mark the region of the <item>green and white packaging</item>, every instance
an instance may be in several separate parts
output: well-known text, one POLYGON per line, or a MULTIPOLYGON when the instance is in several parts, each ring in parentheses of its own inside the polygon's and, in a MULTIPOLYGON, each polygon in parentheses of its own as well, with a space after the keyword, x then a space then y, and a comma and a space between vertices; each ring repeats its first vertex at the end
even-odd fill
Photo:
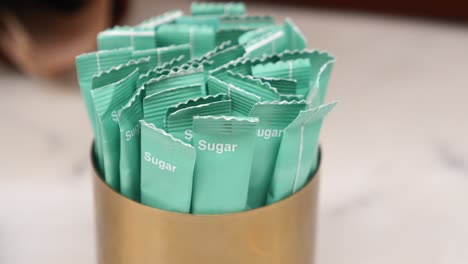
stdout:
POLYGON ((193 58, 201 56, 215 47, 215 31, 212 27, 203 25, 193 25, 171 24, 166 24, 158 27, 156 35, 156 40, 159 47, 174 45, 186 44, 190 44, 191 50, 191 57, 193 58))
POLYGON ((264 82, 268 83, 277 90, 280 95, 296 95, 297 87, 297 80, 284 78, 266 77, 257 77, 257 79, 259 79, 264 82))
POLYGON ((220 116, 200 116, 193 119, 193 145, 196 150, 196 161, 194 173, 194 184, 192 200, 192 213, 197 214, 219 214, 243 211, 246 207, 247 203, 248 188, 255 144, 256 127, 258 122, 258 118, 243 118, 220 116))
POLYGON ((259 58, 242 58, 219 67, 209 73, 219 78, 226 74, 227 71, 231 71, 245 75, 252 75, 252 68, 259 64, 274 63, 278 61, 284 61, 295 60, 301 58, 305 58, 309 60, 311 67, 311 75, 309 85, 309 90, 305 97, 307 101, 312 102, 311 107, 315 107, 321 104, 323 104, 325 97, 329 79, 336 59, 328 53, 315 50, 298 50, 288 51, 290 50, 277 54, 269 55, 259 58))
POLYGON ((262 56, 266 54, 273 54, 288 50, 293 50, 297 49, 300 50, 305 49, 307 45, 304 37, 297 27, 293 23, 290 19, 286 19, 284 25, 279 25, 272 28, 268 28, 264 31, 260 31, 253 35, 248 35, 248 38, 243 38, 242 42, 249 40, 244 44, 247 56, 253 58, 262 56), (250 37, 255 36, 255 39, 250 37))
POLYGON ((160 26, 166 24, 174 23, 175 21, 176 20, 184 15, 182 11, 178 10, 173 10, 164 13, 158 16, 153 17, 142 22, 135 27, 140 28, 151 29, 154 31, 160 26))
MULTIPOLYGON (((150 80, 144 83, 147 96, 157 92, 167 89, 175 87, 179 87, 191 85, 199 85, 201 90, 201 95, 206 95, 206 89, 205 80, 206 76, 204 70, 203 65, 191 65, 187 68, 177 68, 175 67, 170 70, 166 72, 156 72, 155 75, 159 75, 158 77, 150 80)), ((150 77, 146 76, 145 78, 150 77)))
POLYGON ((107 50, 121 48, 130 47, 135 50, 148 49, 156 47, 156 33, 153 29, 147 28, 142 28, 126 26, 117 26, 110 29, 108 29, 99 33, 97 38, 98 46, 98 50, 107 50))
MULTIPOLYGON (((178 57, 183 56, 186 58, 186 62, 190 57, 190 47, 187 43, 182 45, 176 45, 158 48, 147 49, 141 50, 133 50, 132 55, 133 59, 138 59, 144 57, 151 57, 151 67, 147 70, 152 70, 156 67, 163 65, 165 63, 170 62, 174 59, 180 58, 178 57)), ((141 72, 146 72, 145 70, 141 72)))
MULTIPOLYGON (((143 101, 143 105, 144 119, 149 122, 155 125, 159 128, 164 128, 164 122, 167 110, 171 106, 180 102, 186 101, 191 98, 202 96, 202 87, 199 85, 189 85, 187 86, 183 86, 166 89, 160 91, 146 96, 143 101)), ((148 89, 145 93, 149 94, 148 89)))
POLYGON ((216 30, 218 28, 219 22, 219 16, 207 15, 205 16, 183 16, 179 18, 176 20, 176 24, 189 25, 203 25, 208 26, 216 30))
POLYGON ((232 110, 231 101, 224 98, 224 94, 219 94, 215 96, 210 95, 193 100, 190 101, 193 103, 184 103, 174 107, 178 110, 168 109, 165 125, 166 131, 170 133, 175 137, 185 141, 191 144, 193 135, 192 129, 193 125, 193 117, 196 116, 221 115, 230 115, 232 110))
POLYGON ((153 125, 142 120, 141 127, 141 202, 146 205, 165 210, 185 213, 189 213, 191 202, 193 177, 196 154, 194 147, 175 138, 161 129, 157 128, 153 125))
POLYGON ((260 57, 266 54, 273 54, 278 53, 287 49, 288 49, 288 40, 284 31, 278 29, 273 32, 262 35, 255 39, 253 39, 245 44, 246 56, 252 58, 256 57, 260 57))
POLYGON ((238 87, 248 92, 256 95, 260 97, 262 101, 270 101, 279 100, 280 96, 277 90, 268 83, 252 77, 253 76, 243 75, 238 73, 234 73, 229 71, 222 77, 223 81, 238 87))
POLYGON ((145 95, 143 87, 138 89, 129 101, 120 111, 119 117, 120 139, 120 192, 125 196, 135 201, 140 201, 140 139, 141 126, 139 121, 143 118, 143 110, 142 101, 145 95))
POLYGON ((261 102, 256 104, 253 108, 249 116, 259 118, 259 122, 257 128, 255 148, 253 163, 249 188, 248 204, 250 208, 257 208, 265 205, 266 200, 271 181, 280 144, 284 129, 298 116, 299 112, 307 108, 307 101, 294 101, 290 102, 284 101, 276 101, 274 102, 261 102))
POLYGON ((214 69, 236 59, 242 57, 245 53, 243 46, 239 45, 231 45, 231 41, 226 41, 221 44, 198 59, 197 61, 208 61, 212 62, 210 65, 211 68, 214 69))
POLYGON ((318 140, 321 126, 324 118, 335 106, 336 102, 306 110, 300 112, 296 119, 284 129, 283 136, 281 142, 267 199, 267 204, 271 204, 283 199, 293 194, 302 188, 307 182, 312 171, 316 170, 318 162, 318 140))
POLYGON ((203 96, 192 98, 186 101, 182 102, 179 103, 169 107, 167 110, 166 115, 166 119, 173 113, 186 108, 207 104, 220 101, 227 99, 227 94, 226 94, 218 93, 220 94, 203 96))
POLYGON ((150 70, 140 75, 139 79, 137 81, 137 87, 141 87, 144 84, 152 79, 156 79, 161 76, 164 75, 171 73, 171 69, 174 69, 182 64, 183 66, 185 61, 184 57, 186 57, 182 55, 168 62, 166 62, 161 65, 156 67, 152 70, 150 70))
POLYGON ((96 143, 102 145, 102 159, 104 170, 105 181, 114 189, 119 191, 120 187, 120 167, 119 163, 120 157, 120 135, 118 123, 119 115, 119 111, 128 101, 136 90, 136 81, 140 71, 131 66, 127 66, 111 70, 103 73, 93 78, 93 89, 91 92, 94 103, 100 134, 96 135, 96 143))
POLYGON ((130 199, 160 209, 184 213, 207 214, 222 214, 254 209, 284 199, 302 188, 318 168, 318 138, 323 118, 337 103, 323 105, 330 76, 335 60, 329 53, 306 49, 306 40, 298 28, 288 19, 282 24, 276 25, 273 16, 247 15, 244 3, 192 3, 192 14, 186 16, 178 9, 144 21, 136 26, 118 26, 105 30, 98 35, 98 52, 80 55, 76 59, 78 78, 95 136, 94 151, 97 169, 111 187, 130 199))
POLYGON ((192 2, 191 7, 191 12, 193 16, 206 15, 244 15, 246 12, 246 7, 244 3, 239 2, 219 3, 197 2, 192 2))
POLYGON ((285 61, 278 61, 274 63, 271 62, 263 64, 258 64, 252 67, 252 75, 256 77, 265 77, 282 78, 296 80, 297 84, 296 92, 299 94, 304 95, 308 93, 312 69, 311 68, 310 62, 307 58, 298 59, 285 61))
POLYGON ((246 91, 232 84, 229 84, 213 76, 209 76, 207 83, 208 94, 215 95, 221 93, 227 94, 229 99, 231 99, 232 103, 232 114, 236 116, 248 116, 248 115, 255 104, 262 101, 261 97, 252 93, 246 91))
POLYGON ((254 39, 256 39, 265 34, 270 33, 276 30, 277 30, 278 26, 274 25, 270 25, 272 26, 266 26, 262 27, 252 30, 246 32, 240 36, 239 35, 238 42, 239 44, 244 45, 254 39))
POLYGON ((267 15, 261 15, 263 16, 257 15, 252 16, 250 15, 242 15, 238 16, 238 15, 232 16, 234 15, 227 15, 219 17, 219 24, 218 28, 221 29, 244 28, 246 31, 259 28, 275 25, 275 21, 274 17, 267 15))
MULTIPOLYGON (((137 61, 131 60, 124 64, 114 67, 109 70, 105 72, 101 72, 98 74, 93 76, 91 80, 90 89, 90 97, 92 97, 91 90, 112 84, 124 78, 134 70, 142 68, 146 68, 149 62, 149 58, 144 58, 137 61)), ((92 105, 94 117, 96 123, 94 128, 95 132, 94 134, 95 136, 95 149, 96 159, 100 170, 104 175, 104 157, 102 141, 102 127, 98 121, 99 118, 95 111, 95 102, 91 101, 92 105)), ((89 99, 94 100, 93 97, 89 99)))
POLYGON ((126 63, 132 59, 132 50, 128 48, 123 49, 99 51, 80 55, 76 57, 76 65, 79 84, 91 124, 95 135, 98 134, 96 122, 96 118, 94 104, 91 95, 91 81, 93 76, 110 69, 113 67, 126 63))
POLYGON ((226 41, 230 41, 234 44, 239 44, 239 38, 247 32, 252 31, 256 29, 274 25, 274 18, 270 16, 223 16, 219 18, 219 24, 216 31, 216 44, 218 45, 226 41))
POLYGON ((249 29, 242 27, 238 27, 236 28, 225 28, 216 30, 215 43, 217 46, 220 45, 225 42, 228 41, 232 42, 234 44, 238 44, 238 41, 239 37, 243 35, 244 33, 249 31, 251 29, 249 29))

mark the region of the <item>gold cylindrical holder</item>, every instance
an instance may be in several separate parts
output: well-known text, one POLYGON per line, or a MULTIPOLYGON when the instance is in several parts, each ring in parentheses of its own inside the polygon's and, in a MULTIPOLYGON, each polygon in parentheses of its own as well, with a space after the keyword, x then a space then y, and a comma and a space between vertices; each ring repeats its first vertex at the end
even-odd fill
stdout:
POLYGON ((130 200, 111 189, 102 179, 94 168, 94 186, 97 232, 97 252, 99 264, 314 264, 315 235, 317 216, 319 176, 318 171, 300 191, 281 201, 265 207, 243 212, 219 215, 197 215, 176 213, 152 208, 130 200))

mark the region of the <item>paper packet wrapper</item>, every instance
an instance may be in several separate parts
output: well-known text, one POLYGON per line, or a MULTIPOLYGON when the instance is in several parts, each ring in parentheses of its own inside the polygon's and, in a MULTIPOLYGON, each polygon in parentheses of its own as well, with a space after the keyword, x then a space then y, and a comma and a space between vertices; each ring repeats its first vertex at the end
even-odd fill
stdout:
POLYGON ((267 199, 267 204, 271 204, 283 199, 293 194, 302 188, 307 182, 311 173, 316 170, 318 162, 318 140, 321 126, 325 115, 333 109, 336 103, 332 103, 311 109, 301 111, 295 120, 285 128, 281 141, 267 199))
POLYGON ((120 167, 119 163, 120 155, 120 132, 118 124, 120 110, 128 101, 136 90, 136 83, 139 73, 138 64, 128 64, 121 67, 110 70, 94 77, 91 93, 94 104, 98 129, 98 133, 96 136, 96 146, 103 151, 97 154, 98 163, 101 167, 101 173, 104 174, 106 182, 114 189, 119 191, 120 187, 120 167))
POLYGON ((97 37, 98 50, 108 50, 120 48, 125 48, 129 47, 133 50, 141 50, 155 48, 157 47, 156 38, 156 29, 163 24, 170 24, 183 15, 183 12, 178 10, 173 10, 144 21, 138 25, 134 26, 117 26, 100 32, 97 37))
POLYGON ((307 109, 307 101, 276 101, 272 102, 261 102, 256 104, 251 111, 249 116, 260 118, 257 128, 255 147, 255 153, 253 159, 253 163, 249 188, 248 204, 250 208, 257 208, 265 205, 266 201, 267 195, 275 166, 277 156, 284 130, 299 114, 299 112, 307 109))
POLYGON ((270 54, 274 54, 289 50, 301 50, 306 48, 307 44, 305 38, 295 24, 289 19, 287 19, 283 25, 273 26, 268 30, 256 32, 259 33, 244 43, 244 45, 248 57, 252 58, 259 57, 270 54))
POLYGON ((162 70, 164 71, 154 74, 158 77, 150 79, 143 84, 145 87, 147 96, 160 91, 172 88, 177 87, 192 85, 200 85, 201 96, 206 94, 206 88, 205 81, 206 77, 203 66, 204 65, 198 64, 194 65, 190 65, 187 67, 175 67, 167 71, 162 70))
POLYGON ((76 57, 76 64, 78 80, 80 88, 85 104, 88 113, 89 119, 95 135, 97 134, 95 115, 95 110, 91 95, 91 81, 93 76, 117 66, 126 63, 132 59, 132 50, 128 48, 124 48, 125 49, 107 50, 82 54, 76 57))
POLYGON ((243 118, 219 116, 201 116, 194 118, 193 129, 193 144, 196 150, 197 155, 194 173, 194 182, 192 206, 192 213, 197 214, 221 214, 241 211, 245 210, 247 203, 248 188, 254 148, 256 127, 258 122, 257 118, 243 118))
POLYGON ((193 133, 192 129, 193 125, 193 118, 196 116, 223 115, 230 115, 232 112, 232 101, 228 99, 225 94, 218 94, 216 95, 211 95, 194 98, 168 108, 166 113, 165 130, 176 138, 178 138, 188 143, 192 143, 193 133))
POLYGON ((219 3, 199 2, 192 2, 191 7, 191 12, 193 16, 206 15, 244 15, 246 12, 246 7, 244 3, 238 2, 219 3))
POLYGON ((165 47, 145 49, 141 50, 132 50, 132 56, 135 60, 140 58, 149 57, 151 58, 150 63, 151 64, 148 70, 153 70, 157 67, 163 66, 166 63, 170 63, 174 60, 180 60, 180 64, 189 60, 190 60, 190 47, 187 43, 182 45, 174 45, 165 47))
MULTIPOLYGON (((143 105, 144 117, 146 121, 151 123, 160 128, 164 128, 164 122, 166 115, 167 110, 169 107, 182 101, 185 101, 191 98, 197 97, 203 95, 202 90, 202 86, 196 84, 194 85, 188 85, 170 88, 159 91, 146 96, 143 101, 143 105)), ((147 89, 147 93, 149 92, 147 89)))
POLYGON ((186 44, 190 44, 191 48, 191 57, 198 57, 202 55, 215 47, 215 30, 209 26, 199 25, 166 24, 159 27, 156 32, 156 40, 159 47, 174 45, 186 44))
POLYGON ((314 50, 294 50, 292 51, 285 51, 281 53, 272 55, 268 55, 261 58, 242 58, 219 67, 210 73, 218 78, 222 78, 230 71, 244 75, 252 75, 252 68, 260 64, 274 63, 280 61, 286 61, 300 59, 308 59, 310 63, 311 72, 308 86, 309 88, 303 96, 308 102, 315 102, 311 106, 312 108, 324 103, 328 82, 336 59, 328 53, 314 50))
POLYGON ((156 33, 153 29, 147 28, 140 28, 128 26, 117 26, 110 29, 103 31, 99 33, 97 38, 98 46, 98 50, 110 50, 120 48, 130 47, 135 50, 147 49, 156 47, 156 33))
POLYGON ((123 106, 119 113, 120 146, 120 190, 121 194, 135 201, 140 202, 140 190, 141 186, 140 175, 140 165, 141 127, 140 120, 143 119, 143 99, 145 95, 144 87, 140 87, 130 99, 127 104, 123 106))
POLYGON ((180 10, 171 10, 173 11, 168 11, 162 14, 145 20, 136 26, 138 28, 150 29, 155 30, 161 25, 174 23, 177 19, 183 16, 185 14, 180 10))
POLYGON ((142 129, 141 152, 141 202, 146 205, 166 210, 184 213, 189 213, 191 202, 193 177, 196 153, 194 147, 175 138, 171 135, 149 123, 142 120, 141 123, 142 129))

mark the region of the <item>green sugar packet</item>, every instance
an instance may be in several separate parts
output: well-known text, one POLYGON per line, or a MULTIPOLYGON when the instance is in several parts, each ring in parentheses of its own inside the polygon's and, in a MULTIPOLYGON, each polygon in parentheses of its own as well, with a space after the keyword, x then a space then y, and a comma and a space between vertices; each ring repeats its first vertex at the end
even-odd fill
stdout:
POLYGON ((247 203, 248 188, 255 141, 256 127, 259 119, 254 118, 243 118, 220 116, 200 116, 193 119, 193 144, 196 150, 196 160, 194 174, 194 184, 192 200, 192 213, 197 214, 221 214, 241 211, 245 210, 247 203))
POLYGON ((296 119, 284 129, 283 135, 281 142, 267 199, 267 204, 271 204, 283 199, 293 194, 302 188, 307 182, 311 172, 316 170, 318 163, 318 139, 323 119, 335 106, 336 102, 306 110, 300 112, 296 119))
POLYGON ((149 28, 142 28, 126 26, 116 26, 106 30, 99 33, 97 37, 98 46, 98 50, 106 50, 129 47, 133 48, 134 50, 147 49, 156 47, 156 33, 153 29, 149 28))
POLYGON ((255 29, 267 26, 271 26, 275 24, 274 18, 271 16, 264 16, 232 15, 215 16, 213 15, 202 15, 200 16, 182 16, 176 20, 176 24, 193 25, 203 25, 208 26, 214 29, 217 35, 221 30, 225 33, 232 31, 232 37, 218 43, 219 44, 227 40, 229 40, 237 42, 238 37, 244 33, 249 31, 255 29))
POLYGON ((198 59, 194 59, 194 61, 199 62, 207 61, 211 62, 210 65, 210 69, 214 69, 219 67, 229 62, 237 59, 243 56, 245 53, 243 46, 239 45, 232 45, 232 41, 225 41, 198 59))
POLYGON ((311 68, 310 62, 307 58, 298 59, 285 61, 278 61, 274 63, 271 62, 263 64, 258 64, 252 67, 252 75, 256 77, 270 77, 292 79, 297 81, 297 88, 296 92, 299 94, 304 95, 308 93, 312 69, 311 68))
MULTIPOLYGON (((160 128, 164 128, 164 122, 167 110, 171 106, 180 102, 185 101, 191 98, 197 97, 202 95, 202 86, 198 84, 192 85, 176 87, 162 90, 163 91, 156 92, 145 97, 143 101, 143 105, 144 119, 148 122, 153 123, 156 127, 160 128)), ((148 89, 146 92, 148 93, 148 89)))
POLYGON ((192 59, 186 62, 181 65, 174 66, 174 67, 157 71, 157 73, 155 76, 171 75, 178 74, 182 74, 182 75, 190 73, 189 69, 193 71, 191 72, 204 72, 204 74, 203 75, 207 77, 209 73, 209 70, 213 68, 212 67, 213 61, 208 60, 203 58, 204 57, 202 57, 198 58, 192 59))
MULTIPOLYGON (((144 58, 137 61, 131 60, 125 64, 122 64, 107 71, 94 76, 91 80, 90 89, 94 89, 109 85, 118 81, 124 78, 131 73, 135 69, 145 68, 148 64, 150 58, 144 58)), ((104 175, 105 171, 104 158, 104 153, 102 141, 102 126, 98 123, 99 117, 95 111, 95 102, 91 101, 94 112, 94 119, 96 123, 94 128, 95 142, 95 149, 96 159, 100 170, 104 175)), ((90 93, 91 100, 95 100, 92 97, 91 92, 90 93)))
POLYGON ((178 10, 173 10, 164 13, 158 16, 153 17, 146 20, 137 25, 136 28, 138 28, 151 29, 155 31, 159 26, 166 24, 174 23, 176 20, 184 15, 182 11, 178 10))
POLYGON ((191 50, 191 56, 192 58, 201 56, 215 47, 215 31, 211 26, 196 25, 168 24, 158 27, 156 35, 156 41, 160 47, 173 45, 184 44, 190 44, 191 50))
POLYGON ((119 117, 120 139, 120 190, 121 194, 135 201, 140 202, 140 140, 141 126, 139 121, 143 118, 143 107, 142 101, 145 95, 144 87, 140 87, 135 93, 126 105, 120 110, 119 117))
POLYGON ((264 34, 257 34, 255 38, 250 38, 254 35, 249 35, 248 38, 244 38, 243 41, 248 40, 244 45, 246 50, 247 56, 252 58, 257 57, 263 56, 265 54, 272 54, 279 53, 286 50, 293 50, 297 49, 301 50, 306 48, 307 44, 305 38, 294 23, 290 19, 286 19, 284 25, 279 25, 268 29, 262 32, 264 34))
POLYGON ((141 127, 141 202, 146 205, 165 210, 185 213, 189 213, 192 193, 192 186, 194 169, 196 153, 194 147, 179 140, 162 130, 142 120, 141 127))
POLYGON ((94 136, 98 134, 95 115, 95 110, 91 94, 91 81, 93 76, 102 72, 108 70, 112 67, 126 63, 132 59, 132 50, 128 48, 123 49, 99 51, 80 55, 76 57, 76 62, 77 74, 80 88, 85 104, 94 134, 94 136))
POLYGON ((191 7, 191 12, 193 16, 206 15, 244 15, 246 12, 246 7, 244 3, 238 2, 219 3, 197 2, 192 2, 191 7))
POLYGON ((239 27, 235 28, 225 28, 216 30, 215 41, 215 45, 220 45, 225 42, 229 41, 234 44, 238 44, 238 38, 244 34, 246 32, 250 30, 250 29, 243 27, 239 27))
POLYGON ((259 37, 268 33, 271 33, 277 30, 278 28, 278 26, 274 25, 269 25, 271 26, 266 26, 251 30, 246 32, 240 36, 239 36, 238 40, 238 44, 244 45, 251 41, 251 40, 259 38, 259 37))
POLYGON ((268 83, 252 77, 253 76, 244 75, 237 73, 233 73, 232 71, 228 71, 223 77, 222 80, 226 82, 242 89, 248 92, 256 95, 260 97, 262 101, 270 101, 279 100, 280 96, 277 90, 268 83))
POLYGON ((209 72, 211 75, 219 77, 223 75, 228 71, 236 72, 245 75, 252 75, 252 68, 256 65, 272 62, 293 60, 301 58, 305 58, 310 61, 311 69, 311 74, 309 86, 309 91, 305 98, 310 102, 314 102, 310 107, 315 107, 323 103, 325 98, 327 88, 332 69, 336 59, 328 53, 315 50, 295 50, 291 51, 287 50, 279 54, 268 55, 261 58, 242 58, 219 67, 209 72))
POLYGON ((203 65, 195 65, 191 65, 187 68, 182 67, 177 69, 173 68, 167 72, 162 71, 161 75, 144 83, 147 96, 152 94, 169 88, 185 86, 190 85, 199 85, 201 90, 202 95, 206 95, 206 89, 205 80, 206 76, 204 70, 203 65))
POLYGON ((183 109, 210 103, 215 102, 221 101, 227 99, 227 94, 225 94, 219 93, 221 94, 211 95, 202 96, 198 97, 189 99, 187 101, 181 102, 171 106, 167 109, 166 115, 166 119, 173 113, 183 109))
POLYGON ((180 55, 179 57, 175 58, 168 62, 163 63, 163 64, 158 66, 153 69, 146 72, 140 75, 139 79, 137 81, 137 86, 140 87, 147 82, 153 79, 157 79, 159 77, 163 75, 167 75, 172 72, 173 72, 172 69, 181 68, 178 66, 185 65, 186 60, 184 59, 184 55, 180 55))
POLYGON ((306 109, 307 105, 307 101, 294 101, 290 102, 284 101, 277 101, 273 102, 260 102, 255 105, 248 116, 260 118, 257 128, 254 157, 249 187, 248 204, 250 208, 257 208, 265 205, 267 195, 274 169, 279 147, 284 129, 298 116, 299 112, 306 109))
POLYGON ((216 31, 216 46, 226 41, 230 41, 234 44, 239 44, 239 38, 248 32, 261 28, 274 25, 274 18, 270 16, 248 16, 245 15, 241 16, 223 16, 219 18, 219 25, 216 31))
POLYGON ((277 90, 280 95, 296 95, 297 87, 297 80, 284 78, 268 77, 256 77, 256 79, 258 79, 262 81, 262 82, 266 82, 268 83, 277 90))
POLYGON ((231 99, 232 103, 232 111, 233 115, 238 116, 248 116, 248 115, 255 104, 262 101, 261 97, 252 93, 250 93, 232 84, 229 84, 213 76, 210 76, 207 81, 207 90, 209 95, 215 95, 221 93, 227 94, 229 99, 231 99))
POLYGON ((266 54, 273 54, 281 52, 288 49, 288 40, 286 35, 284 31, 278 29, 278 30, 259 36, 259 37, 248 42, 244 45, 246 52, 246 56, 253 58, 256 57, 260 57, 266 54))
POLYGON ((245 28, 247 33, 248 29, 249 30, 275 25, 275 21, 274 17, 267 15, 253 15, 255 16, 247 15, 227 15, 219 17, 219 24, 218 28, 220 29, 245 28))
MULTIPOLYGON (((187 58, 186 61, 190 58, 190 47, 187 43, 182 45, 176 45, 158 48, 154 48, 141 50, 133 50, 132 55, 133 59, 138 59, 144 57, 151 57, 151 65, 149 70, 153 70, 153 69, 166 63, 170 62, 175 59, 178 59, 181 55, 183 58, 187 58)), ((148 71, 143 71, 146 72, 148 71)))
MULTIPOLYGON (((291 94, 280 94, 280 101, 298 101, 303 100, 305 99, 303 95, 291 94)), ((309 107, 311 104, 311 102, 309 102, 309 107)))
POLYGON ((168 132, 175 137, 187 142, 191 144, 193 135, 192 131, 193 123, 193 117, 198 116, 221 115, 231 115, 231 100, 224 99, 224 94, 219 94, 215 96, 210 96, 200 97, 194 100, 193 103, 186 103, 180 104, 174 107, 176 109, 168 109, 168 112, 165 124, 166 130, 168 132))
POLYGON ((203 25, 208 26, 216 30, 218 28, 219 22, 219 16, 205 15, 203 16, 183 16, 179 18, 176 20, 176 24, 189 25, 203 25))
POLYGON ((106 182, 114 189, 119 191, 120 187, 119 161, 120 157, 120 135, 118 123, 119 115, 119 110, 125 105, 136 90, 136 82, 139 72, 138 68, 129 66, 110 70, 99 75, 93 78, 93 89, 91 92, 96 112, 100 135, 96 135, 96 142, 102 146, 102 160, 104 167, 104 176, 106 182))

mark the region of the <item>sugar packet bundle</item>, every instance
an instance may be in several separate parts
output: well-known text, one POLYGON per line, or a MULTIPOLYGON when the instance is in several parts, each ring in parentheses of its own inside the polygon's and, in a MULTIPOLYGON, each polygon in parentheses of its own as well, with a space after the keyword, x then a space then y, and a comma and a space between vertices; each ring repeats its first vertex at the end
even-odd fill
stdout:
POLYGON ((222 78, 230 71, 239 73, 245 75, 252 75, 257 74, 254 77, 262 79, 268 82, 273 78, 292 80, 296 82, 296 95, 301 95, 310 102, 316 102, 311 106, 318 106, 324 102, 329 79, 336 59, 328 53, 314 50, 309 50, 305 49, 301 50, 286 51, 276 54, 269 55, 257 58, 243 58, 233 61, 213 70, 212 75, 222 78), (299 59, 306 59, 310 62, 308 64, 304 60, 300 63, 304 66, 300 73, 295 73, 295 67, 293 62, 299 59), (292 79, 295 77, 300 77, 300 79, 292 79))
POLYGON ((77 56, 77 72, 95 136, 94 156, 99 173, 112 188, 130 199, 155 208, 182 213, 205 214, 225 214, 258 208, 281 200, 301 190, 318 168, 318 138, 323 119, 337 103, 324 104, 329 78, 335 60, 329 53, 306 49, 306 39, 289 18, 282 24, 276 24, 272 16, 248 15, 244 3, 192 3, 190 16, 178 11, 172 11, 145 21, 135 26, 120 26, 102 32, 98 37, 100 51, 77 56))
MULTIPOLYGON (((253 163, 249 188, 248 205, 251 208, 257 208, 263 206, 267 201, 267 194, 276 189, 285 190, 281 188, 284 184, 272 180, 275 173, 282 177, 287 174, 283 173, 284 167, 276 161, 279 159, 285 160, 290 153, 286 152, 282 157, 278 158, 278 154, 282 152, 280 146, 282 143, 284 134, 290 134, 295 132, 287 132, 293 129, 289 127, 299 118, 312 112, 302 112, 312 107, 312 103, 305 100, 295 101, 297 100, 278 100, 279 95, 278 91, 269 84, 251 76, 246 76, 241 74, 228 71, 221 80, 214 76, 211 76, 208 81, 208 93, 215 93, 226 92, 232 100, 233 113, 241 116, 246 115, 259 118, 255 144, 255 154, 253 157, 253 163)), ((312 152, 317 153, 318 132, 320 131, 320 125, 310 128, 315 132, 309 133, 312 152)), ((314 171, 316 163, 309 164, 311 159, 317 159, 316 156, 306 156, 310 159, 303 159, 301 154, 301 158, 297 166, 304 168, 308 168, 308 172, 314 171)), ((291 146, 299 152, 304 146, 290 143, 284 143, 291 146)), ((270 200, 278 199, 275 191, 271 196, 270 200)), ((331 110, 335 104, 331 104, 327 109, 331 110)), ((290 181, 297 177, 289 176, 290 181)), ((291 138, 297 139, 297 134, 291 138)), ((281 198, 285 197, 283 192, 281 198)), ((291 164, 289 161, 284 164, 291 164)))

